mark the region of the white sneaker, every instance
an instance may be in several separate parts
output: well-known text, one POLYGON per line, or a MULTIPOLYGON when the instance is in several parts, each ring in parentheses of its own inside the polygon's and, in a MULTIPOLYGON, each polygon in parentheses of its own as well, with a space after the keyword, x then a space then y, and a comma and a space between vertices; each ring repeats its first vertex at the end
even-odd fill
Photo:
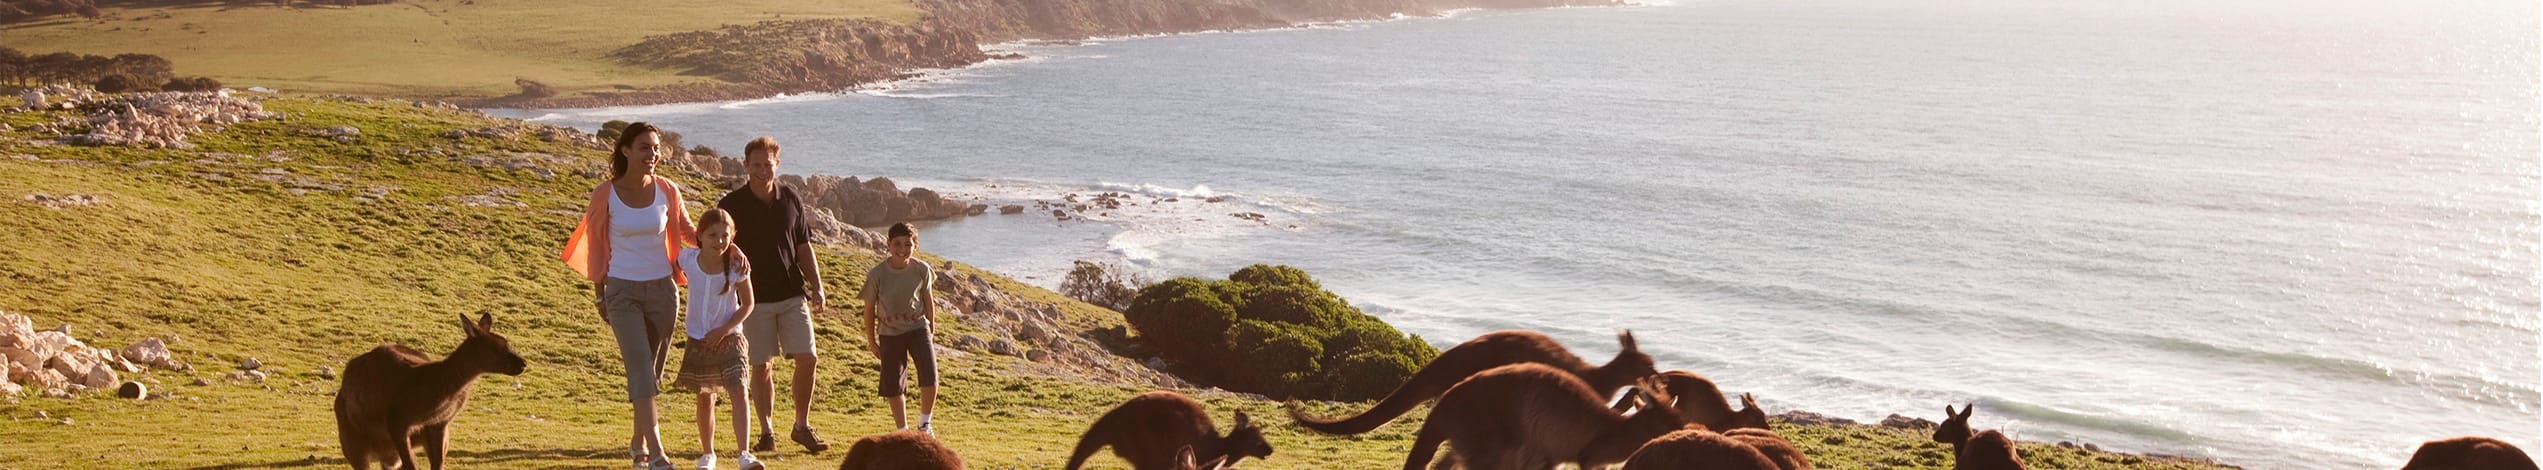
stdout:
POLYGON ((749 452, 746 451, 739 454, 737 458, 737 465, 740 470, 764 470, 765 466, 749 452))
POLYGON ((917 425, 916 429, 930 436, 933 436, 932 422, 922 421, 917 425))
POLYGON ((716 456, 712 454, 703 454, 698 460, 695 468, 698 470, 714 470, 716 467, 716 456))

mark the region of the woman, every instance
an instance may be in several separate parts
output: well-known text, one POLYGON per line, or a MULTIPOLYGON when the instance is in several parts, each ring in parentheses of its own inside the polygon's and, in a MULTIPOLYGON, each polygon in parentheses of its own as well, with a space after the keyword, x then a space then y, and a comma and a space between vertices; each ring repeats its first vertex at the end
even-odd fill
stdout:
POLYGON ((592 283, 597 313, 608 324, 622 356, 634 418, 629 452, 636 468, 672 469, 658 434, 655 405, 670 336, 680 329, 676 313, 679 303, 678 286, 687 284, 674 261, 681 248, 695 237, 676 184, 653 173, 661 155, 659 130, 641 121, 624 128, 612 148, 610 180, 594 189, 579 226, 568 240, 563 259, 592 283))

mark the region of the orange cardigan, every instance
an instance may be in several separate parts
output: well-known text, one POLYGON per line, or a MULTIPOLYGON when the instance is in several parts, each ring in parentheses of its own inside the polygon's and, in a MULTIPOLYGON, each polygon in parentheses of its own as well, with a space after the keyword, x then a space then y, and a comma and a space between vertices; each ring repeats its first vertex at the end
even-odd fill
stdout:
MULTIPOLYGON (((608 197, 615 197, 609 189, 612 183, 605 181, 591 193, 585 213, 564 246, 562 260, 588 280, 597 283, 606 277, 610 254, 610 238, 605 234, 610 221, 608 197)), ((694 246, 694 229, 687 214, 677 186, 668 179, 654 175, 652 185, 668 205, 668 219, 664 248, 666 260, 672 260, 675 267, 672 277, 676 285, 686 286, 685 274, 677 266, 677 254, 682 246, 694 246)))

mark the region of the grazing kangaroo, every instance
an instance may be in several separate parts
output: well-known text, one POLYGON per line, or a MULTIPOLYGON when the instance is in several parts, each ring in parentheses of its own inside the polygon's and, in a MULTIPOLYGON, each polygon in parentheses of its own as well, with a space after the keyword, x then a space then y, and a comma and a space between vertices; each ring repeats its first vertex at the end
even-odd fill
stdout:
POLYGON ((1778 470, 1779 466, 1773 459, 1754 447, 1737 439, 1697 427, 1690 426, 1649 441, 1636 451, 1623 465, 1622 470, 1680 470, 1691 469, 1714 470, 1778 470))
POLYGON ((484 314, 473 324, 462 315, 458 319, 467 337, 444 361, 430 361, 420 352, 402 345, 384 344, 347 362, 334 405, 340 441, 347 462, 356 470, 367 470, 373 460, 390 469, 416 469, 411 447, 422 444, 432 469, 442 468, 448 441, 448 426, 464 406, 475 378, 489 372, 510 375, 523 374, 527 363, 511 349, 506 338, 491 331, 491 314, 484 314))
POLYGON ((839 470, 963 470, 965 466, 958 455, 928 434, 915 430, 902 430, 889 433, 867 436, 859 439, 852 444, 840 466, 839 470))
POLYGON ((1593 367, 1547 336, 1531 331, 1508 330, 1489 333, 1452 347, 1441 353, 1368 410, 1352 416, 1330 419, 1313 418, 1293 404, 1288 413, 1302 427, 1325 434, 1343 435, 1360 434, 1376 429, 1409 412, 1425 401, 1438 396, 1462 380, 1482 371, 1511 364, 1532 363, 1548 365, 1575 376, 1597 393, 1602 404, 1617 390, 1656 373, 1651 358, 1639 351, 1631 332, 1619 332, 1618 339, 1622 348, 1606 365, 1593 367))
POLYGON ((1267 458, 1274 451, 1243 411, 1235 412, 1233 428, 1222 437, 1199 402, 1171 391, 1152 391, 1135 396, 1102 415, 1083 433, 1064 468, 1077 470, 1100 448, 1110 445, 1115 455, 1129 462, 1137 470, 1166 470, 1177 466, 1177 449, 1189 448, 1198 457, 1231 466, 1244 457, 1267 458))
POLYGON ((1468 378, 1442 394, 1418 432, 1403 469, 1420 470, 1431 461, 1441 443, 1450 441, 1456 463, 1470 469, 1539 469, 1570 461, 1586 469, 1622 462, 1646 441, 1686 426, 1686 420, 1673 409, 1666 388, 1646 379, 1632 398, 1641 401, 1641 410, 1629 416, 1615 413, 1597 392, 1569 371, 1538 363, 1521 363, 1493 368, 1468 378))
POLYGON ((1779 470, 1813 470, 1814 468, 1805 455, 1796 448, 1787 440, 1770 430, 1762 428, 1739 428, 1723 432, 1725 436, 1750 447, 1765 455, 1779 470))
POLYGON ((2425 442, 2414 454, 2401 470, 2537 470, 2537 463, 2522 450, 2506 442, 2486 437, 2467 436, 2425 442))
POLYGON ((1967 421, 1976 408, 1973 403, 1958 411, 1946 404, 1947 419, 1938 426, 1932 440, 1952 445, 1955 456, 1954 470, 2021 470, 2026 468, 2012 440, 1995 430, 1980 431, 1973 435, 1967 421))

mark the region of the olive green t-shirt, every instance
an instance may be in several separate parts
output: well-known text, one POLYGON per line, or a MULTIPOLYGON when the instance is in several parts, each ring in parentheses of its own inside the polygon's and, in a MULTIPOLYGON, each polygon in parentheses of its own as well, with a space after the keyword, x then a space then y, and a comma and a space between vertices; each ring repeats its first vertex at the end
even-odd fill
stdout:
POLYGON ((893 269, 888 260, 878 264, 869 270, 858 298, 877 308, 876 334, 886 336, 903 334, 926 328, 928 319, 924 317, 926 292, 932 285, 932 267, 922 260, 912 259, 907 269, 893 269))

